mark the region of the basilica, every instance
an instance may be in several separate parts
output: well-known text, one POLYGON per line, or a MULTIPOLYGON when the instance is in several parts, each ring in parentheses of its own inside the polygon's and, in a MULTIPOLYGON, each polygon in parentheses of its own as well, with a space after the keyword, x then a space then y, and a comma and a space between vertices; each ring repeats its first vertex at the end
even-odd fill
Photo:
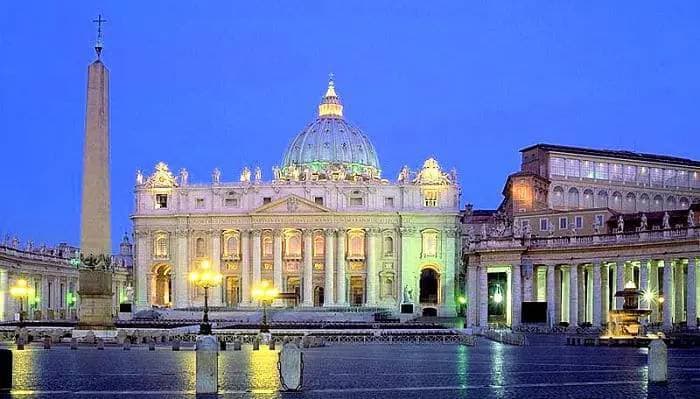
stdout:
POLYGON ((332 78, 319 106, 317 116, 293 138, 269 180, 264 179, 260 167, 244 168, 233 182, 224 180, 220 169, 214 168, 209 181, 193 181, 184 167, 175 173, 165 162, 159 162, 148 176, 137 171, 135 194, 134 227, 136 308, 166 307, 178 309, 203 305, 203 291, 188 281, 189 272, 205 267, 221 273, 224 281, 210 293, 209 306, 241 309, 259 306, 252 294, 253 288, 265 282, 283 293, 273 306, 288 307, 348 309, 358 307, 416 314, 451 316, 456 314, 455 298, 461 261, 460 214, 460 191, 455 172, 445 172, 434 158, 427 159, 414 170, 404 165, 395 181, 383 177, 378 155, 369 136, 346 120, 343 106, 332 78))

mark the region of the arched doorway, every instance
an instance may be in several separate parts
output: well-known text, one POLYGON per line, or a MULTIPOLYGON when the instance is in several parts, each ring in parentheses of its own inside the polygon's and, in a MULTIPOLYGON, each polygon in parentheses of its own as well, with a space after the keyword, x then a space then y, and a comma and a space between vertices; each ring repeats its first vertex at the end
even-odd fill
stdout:
POLYGON ((420 290, 419 297, 419 302, 425 304, 437 304, 439 301, 439 275, 437 271, 431 268, 426 268, 421 271, 419 286, 420 290))
POLYGON ((153 301, 153 305, 162 306, 171 306, 172 300, 172 281, 171 277, 172 273, 172 269, 170 265, 166 264, 155 265, 153 271, 153 284, 154 290, 153 301))
POLYGON ((324 288, 320 286, 316 286, 314 289, 314 306, 317 307, 323 306, 324 302, 324 288))

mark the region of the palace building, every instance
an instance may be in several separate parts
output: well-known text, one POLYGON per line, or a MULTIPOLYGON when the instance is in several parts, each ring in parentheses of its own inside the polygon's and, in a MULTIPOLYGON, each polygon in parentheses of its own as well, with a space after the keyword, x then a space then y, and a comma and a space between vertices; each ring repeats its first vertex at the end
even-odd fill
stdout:
POLYGON ((622 298, 614 296, 626 286, 634 286, 643 293, 640 307, 653 311, 646 322, 666 330, 679 325, 693 329, 697 327, 697 260, 700 256, 700 231, 697 214, 700 210, 700 162, 681 158, 648 154, 538 144, 522 150, 522 169, 508 177, 503 191, 504 199, 497 210, 472 210, 469 206, 463 215, 463 289, 467 298, 467 326, 482 328, 494 323, 517 327, 523 324, 565 325, 604 328, 609 310, 622 308, 622 298))
POLYGON ((317 117, 292 139, 271 179, 265 180, 259 167, 243 169, 234 181, 224 181, 220 169, 214 169, 209 182, 192 182, 183 167, 176 176, 164 162, 158 163, 150 177, 137 172, 134 213, 136 309, 156 307, 184 308, 203 305, 203 292, 188 281, 189 272, 204 266, 223 273, 223 283, 210 294, 210 305, 231 308, 258 306, 251 294, 252 288, 265 281, 296 300, 276 301, 275 306, 292 306, 334 308, 361 307, 386 309, 398 312, 401 304, 413 304, 414 312, 449 316, 455 314, 456 277, 461 265, 459 226, 460 189, 454 172, 445 173, 434 158, 427 159, 414 173, 405 165, 394 181, 383 177, 377 153, 369 137, 345 119, 343 106, 331 80, 319 106, 317 117))

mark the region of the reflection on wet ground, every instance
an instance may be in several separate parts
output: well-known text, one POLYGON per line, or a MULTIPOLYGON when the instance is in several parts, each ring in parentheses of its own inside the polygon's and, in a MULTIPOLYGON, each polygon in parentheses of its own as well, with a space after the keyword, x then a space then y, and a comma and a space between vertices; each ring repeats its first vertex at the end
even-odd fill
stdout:
MULTIPOLYGON (((240 398, 424 398, 612 398, 667 397, 691 398, 700 396, 700 368, 697 364, 700 349, 671 349, 669 353, 670 381, 666 386, 648 386, 646 382, 646 348, 569 347, 563 345, 558 337, 534 337, 529 338, 530 345, 523 347, 506 346, 480 339, 475 347, 451 345, 344 345, 304 350, 304 392, 300 394, 280 394, 277 373, 277 353, 262 346, 258 352, 245 345, 243 351, 226 351, 220 353, 220 376, 221 396, 240 398)), ((15 364, 13 396, 50 397, 173 397, 194 396, 194 352, 187 350, 176 352, 161 346, 154 353, 140 347, 125 351, 115 348, 100 351, 84 348, 74 352, 63 346, 45 350, 32 346, 30 350, 14 351, 15 364)))

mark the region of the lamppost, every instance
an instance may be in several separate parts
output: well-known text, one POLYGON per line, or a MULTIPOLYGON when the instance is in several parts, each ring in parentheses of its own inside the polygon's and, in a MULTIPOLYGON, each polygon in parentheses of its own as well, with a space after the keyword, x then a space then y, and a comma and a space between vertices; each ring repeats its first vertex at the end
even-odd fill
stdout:
POLYGON ((211 270, 208 259, 201 262, 199 270, 196 270, 190 273, 190 281, 195 284, 195 285, 204 289, 204 311, 202 323, 200 325, 200 335, 210 335, 212 329, 208 317, 208 290, 210 287, 214 287, 220 284, 223 276, 218 272, 211 270))
POLYGON ((10 295, 15 298, 19 300, 20 304, 19 321, 19 327, 21 328, 23 325, 23 304, 26 298, 27 298, 31 295, 33 295, 34 291, 28 284, 27 279, 18 279, 14 286, 10 287, 10 295))
POLYGON ((267 308, 273 300, 277 298, 279 292, 275 287, 270 286, 269 281, 263 281, 257 286, 252 289, 252 295, 255 300, 259 300, 261 302, 263 309, 263 316, 262 323, 260 331, 262 333, 269 333, 269 326, 267 320, 267 308))

